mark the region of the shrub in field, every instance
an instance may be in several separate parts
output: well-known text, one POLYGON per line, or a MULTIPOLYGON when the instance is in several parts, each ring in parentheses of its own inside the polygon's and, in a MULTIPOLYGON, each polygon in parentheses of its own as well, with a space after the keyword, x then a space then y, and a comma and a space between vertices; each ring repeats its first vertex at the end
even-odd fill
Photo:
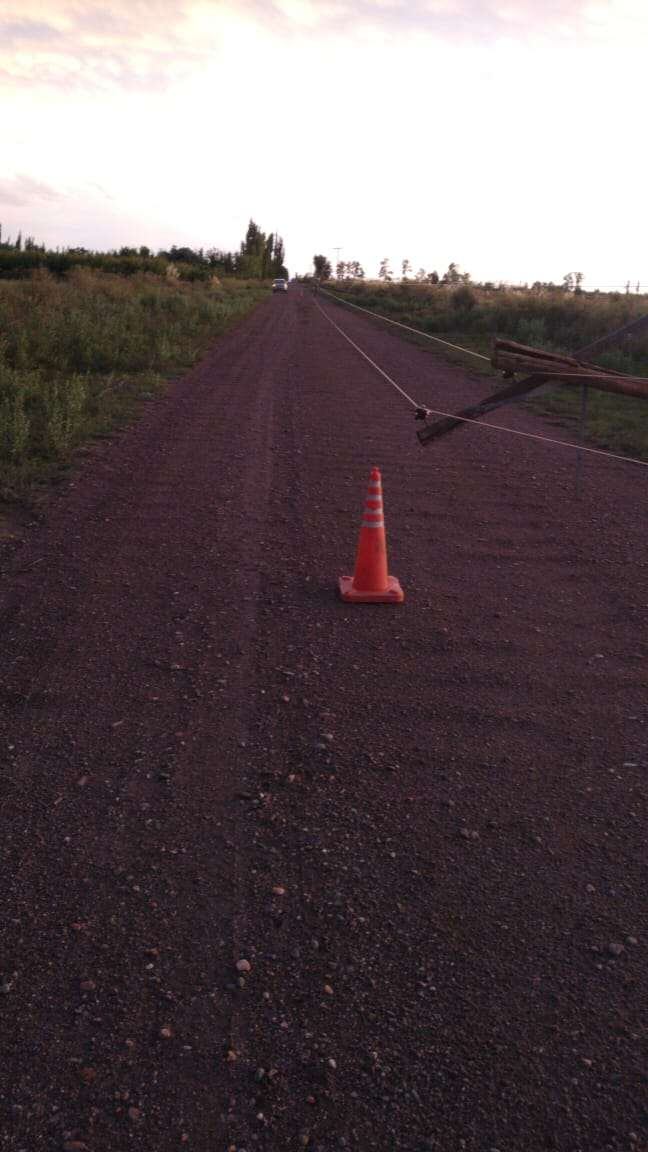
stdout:
POLYGON ((28 445, 30 429, 29 420, 25 411, 25 395, 23 390, 15 388, 0 391, 0 459, 8 461, 15 465, 23 459, 28 445))
POLYGON ((477 305, 477 297, 474 291, 467 285, 463 285, 452 292, 451 301, 453 308, 457 311, 470 311, 477 305))
POLYGON ((78 376, 58 383, 46 383, 32 396, 30 408, 34 441, 45 458, 64 459, 73 445, 81 429, 86 396, 84 383, 78 376))

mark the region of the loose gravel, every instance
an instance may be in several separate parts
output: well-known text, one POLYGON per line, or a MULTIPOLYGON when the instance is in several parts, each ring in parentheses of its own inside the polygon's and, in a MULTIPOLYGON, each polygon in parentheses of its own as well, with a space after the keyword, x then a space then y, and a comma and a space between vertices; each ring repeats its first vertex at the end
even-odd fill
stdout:
MULTIPOLYGON (((648 1064, 646 1055, 647 559, 647 476, 619 462, 585 459, 581 499, 576 499, 573 453, 469 427, 422 450, 410 410, 318 313, 306 293, 269 299, 131 429, 87 457, 18 540, 1 551, 0 784, 1 798, 0 1147, 16 1152, 151 1150, 451 1152, 618 1152, 648 1148, 648 1064), (367 479, 374 464, 382 470, 391 566, 407 593, 404 606, 352 607, 335 598, 336 577, 351 570, 367 479)), ((355 341, 421 402, 451 409, 484 395, 484 381, 334 305, 326 306, 355 341)), ((499 412, 498 422, 529 431, 560 433, 522 407, 499 412)))

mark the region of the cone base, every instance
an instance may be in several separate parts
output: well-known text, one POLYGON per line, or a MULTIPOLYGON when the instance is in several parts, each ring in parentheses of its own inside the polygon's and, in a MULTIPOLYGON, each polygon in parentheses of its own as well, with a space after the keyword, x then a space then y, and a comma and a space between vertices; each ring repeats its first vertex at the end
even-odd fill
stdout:
POLYGON ((378 591, 359 590, 353 587, 353 576, 341 576, 338 583, 341 599, 346 602, 355 603, 402 603, 406 597, 397 578, 389 575, 386 589, 378 591))

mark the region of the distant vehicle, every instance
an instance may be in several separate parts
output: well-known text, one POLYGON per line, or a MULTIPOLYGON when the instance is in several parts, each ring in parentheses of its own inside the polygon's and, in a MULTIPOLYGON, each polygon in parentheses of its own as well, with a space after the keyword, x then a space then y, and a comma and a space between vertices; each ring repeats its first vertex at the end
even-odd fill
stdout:
POLYGON ((282 278, 273 279, 272 288, 273 293, 277 291, 287 291, 288 287, 286 279, 282 278))

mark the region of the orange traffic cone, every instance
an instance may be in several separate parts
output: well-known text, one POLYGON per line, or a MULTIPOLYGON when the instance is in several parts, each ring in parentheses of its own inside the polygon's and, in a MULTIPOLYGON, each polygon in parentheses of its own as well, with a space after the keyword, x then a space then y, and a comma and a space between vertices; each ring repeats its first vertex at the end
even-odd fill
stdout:
POLYGON ((404 601, 404 593, 397 578, 388 575, 386 541, 383 513, 381 474, 377 468, 372 468, 359 539, 354 576, 339 577, 339 589, 343 601, 355 603, 399 603, 404 601))

